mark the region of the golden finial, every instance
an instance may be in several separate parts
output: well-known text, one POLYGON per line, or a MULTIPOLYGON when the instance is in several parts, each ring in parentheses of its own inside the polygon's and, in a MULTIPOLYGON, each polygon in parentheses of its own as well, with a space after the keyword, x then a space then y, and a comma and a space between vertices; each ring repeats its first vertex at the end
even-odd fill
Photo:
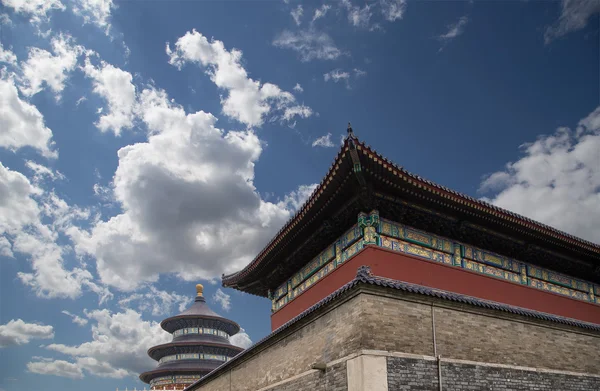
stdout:
POLYGON ((196 286, 197 296, 203 296, 203 285, 201 284, 197 284, 196 286))

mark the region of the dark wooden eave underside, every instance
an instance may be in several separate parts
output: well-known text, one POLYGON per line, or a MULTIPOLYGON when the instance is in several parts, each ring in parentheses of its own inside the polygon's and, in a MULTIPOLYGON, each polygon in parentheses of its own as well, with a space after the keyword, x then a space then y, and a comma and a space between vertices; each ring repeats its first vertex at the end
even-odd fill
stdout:
POLYGON ((223 277, 223 285, 257 295, 266 297, 269 289, 274 290, 294 273, 347 230, 351 225, 356 223, 358 213, 378 209, 381 217, 386 218, 527 262, 552 269, 576 277, 600 283, 600 246, 575 237, 516 214, 450 190, 414 175, 388 161, 357 140, 346 141, 325 178, 301 209, 282 229, 265 249, 245 268, 237 273, 223 277), (356 145, 356 152, 361 165, 361 173, 353 173, 352 142, 356 145), (414 207, 377 196, 384 194, 418 206, 414 207), (419 206, 435 212, 422 211, 419 206))

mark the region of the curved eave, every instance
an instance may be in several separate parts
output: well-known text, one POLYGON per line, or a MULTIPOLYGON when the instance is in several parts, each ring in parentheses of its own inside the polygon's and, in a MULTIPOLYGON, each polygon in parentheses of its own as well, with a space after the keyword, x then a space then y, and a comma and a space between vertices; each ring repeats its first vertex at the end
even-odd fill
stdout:
POLYGON ((240 271, 227 275, 222 275, 222 284, 226 287, 234 287, 236 283, 253 271, 272 250, 279 245, 282 240, 302 221, 311 210, 314 204, 318 202, 320 197, 331 182, 336 173, 338 173, 343 163, 342 160, 348 150, 348 140, 346 140, 335 158, 326 175, 307 200, 301 207, 288 221, 271 240, 267 245, 256 257, 253 261, 240 271))
POLYGON ((203 376, 220 366, 223 363, 219 361, 211 362, 208 360, 198 360, 202 363, 195 363, 195 365, 190 364, 188 367, 172 368, 159 368, 139 374, 139 379, 143 382, 148 384, 155 378, 164 376, 181 375, 199 375, 203 376))
POLYGON ((191 342, 185 341, 179 342, 171 342, 151 347, 147 352, 148 356, 157 361, 161 359, 161 358, 170 354, 175 354, 170 351, 179 349, 184 350, 196 350, 200 353, 203 347, 221 349, 228 352, 233 356, 244 350, 244 349, 228 343, 208 342, 204 342, 200 343, 192 341, 191 342))
MULTIPOLYGON (((166 332, 172 333, 181 327, 180 323, 188 321, 191 324, 201 324, 203 320, 206 320, 220 323, 224 326, 220 328, 231 336, 236 334, 239 332, 240 328, 239 324, 231 320, 218 316, 213 316, 181 315, 177 315, 163 320, 160 325, 166 332)), ((197 327, 199 326, 186 326, 184 327, 197 327)))
MULTIPOLYGON (((394 187, 402 187, 409 190, 421 199, 425 199, 449 211, 458 211, 490 221, 493 221, 518 236, 534 235, 544 241, 558 246, 569 252, 584 253, 600 262, 600 246, 533 220, 441 186, 409 172, 385 158, 355 138, 352 139, 361 158, 361 164, 375 164, 379 170, 386 172, 383 182, 394 187)), ((314 207, 320 209, 327 205, 322 196, 324 192, 331 193, 329 186, 341 172, 340 168, 348 162, 343 160, 349 150, 349 139, 347 138, 326 175, 297 213, 293 216, 251 263, 238 272, 222 276, 222 286, 239 289, 240 285, 247 284, 257 277, 257 271, 263 263, 268 262, 277 248, 285 246, 287 237, 296 234, 317 212, 314 207)), ((267 291, 252 289, 242 289, 266 298, 267 291)))

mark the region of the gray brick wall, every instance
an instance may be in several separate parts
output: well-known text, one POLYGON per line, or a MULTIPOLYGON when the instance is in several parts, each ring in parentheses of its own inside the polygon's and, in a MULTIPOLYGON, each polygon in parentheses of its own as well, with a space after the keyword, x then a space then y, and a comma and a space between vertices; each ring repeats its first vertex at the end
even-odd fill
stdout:
MULTIPOLYGON (((600 378, 530 371, 464 364, 459 364, 442 362, 442 385, 444 391, 477 391, 481 390, 494 391, 596 391, 600 390, 600 378)), ((438 391, 438 377, 437 362, 423 360, 393 357, 389 357, 387 362, 389 391, 438 391)))
POLYGON ((269 388, 268 391, 347 391, 346 361, 327 369, 326 373, 319 371, 272 388, 269 388))

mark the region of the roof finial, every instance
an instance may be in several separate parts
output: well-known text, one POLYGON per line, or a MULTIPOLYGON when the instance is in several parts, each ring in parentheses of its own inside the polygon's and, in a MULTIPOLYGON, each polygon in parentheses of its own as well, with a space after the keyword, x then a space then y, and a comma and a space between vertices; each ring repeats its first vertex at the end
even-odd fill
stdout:
POLYGON ((348 126, 347 130, 348 136, 354 136, 352 127, 350 122, 348 122, 348 126))
POLYGON ((203 285, 201 284, 197 284, 196 286, 197 296, 203 296, 203 285))

